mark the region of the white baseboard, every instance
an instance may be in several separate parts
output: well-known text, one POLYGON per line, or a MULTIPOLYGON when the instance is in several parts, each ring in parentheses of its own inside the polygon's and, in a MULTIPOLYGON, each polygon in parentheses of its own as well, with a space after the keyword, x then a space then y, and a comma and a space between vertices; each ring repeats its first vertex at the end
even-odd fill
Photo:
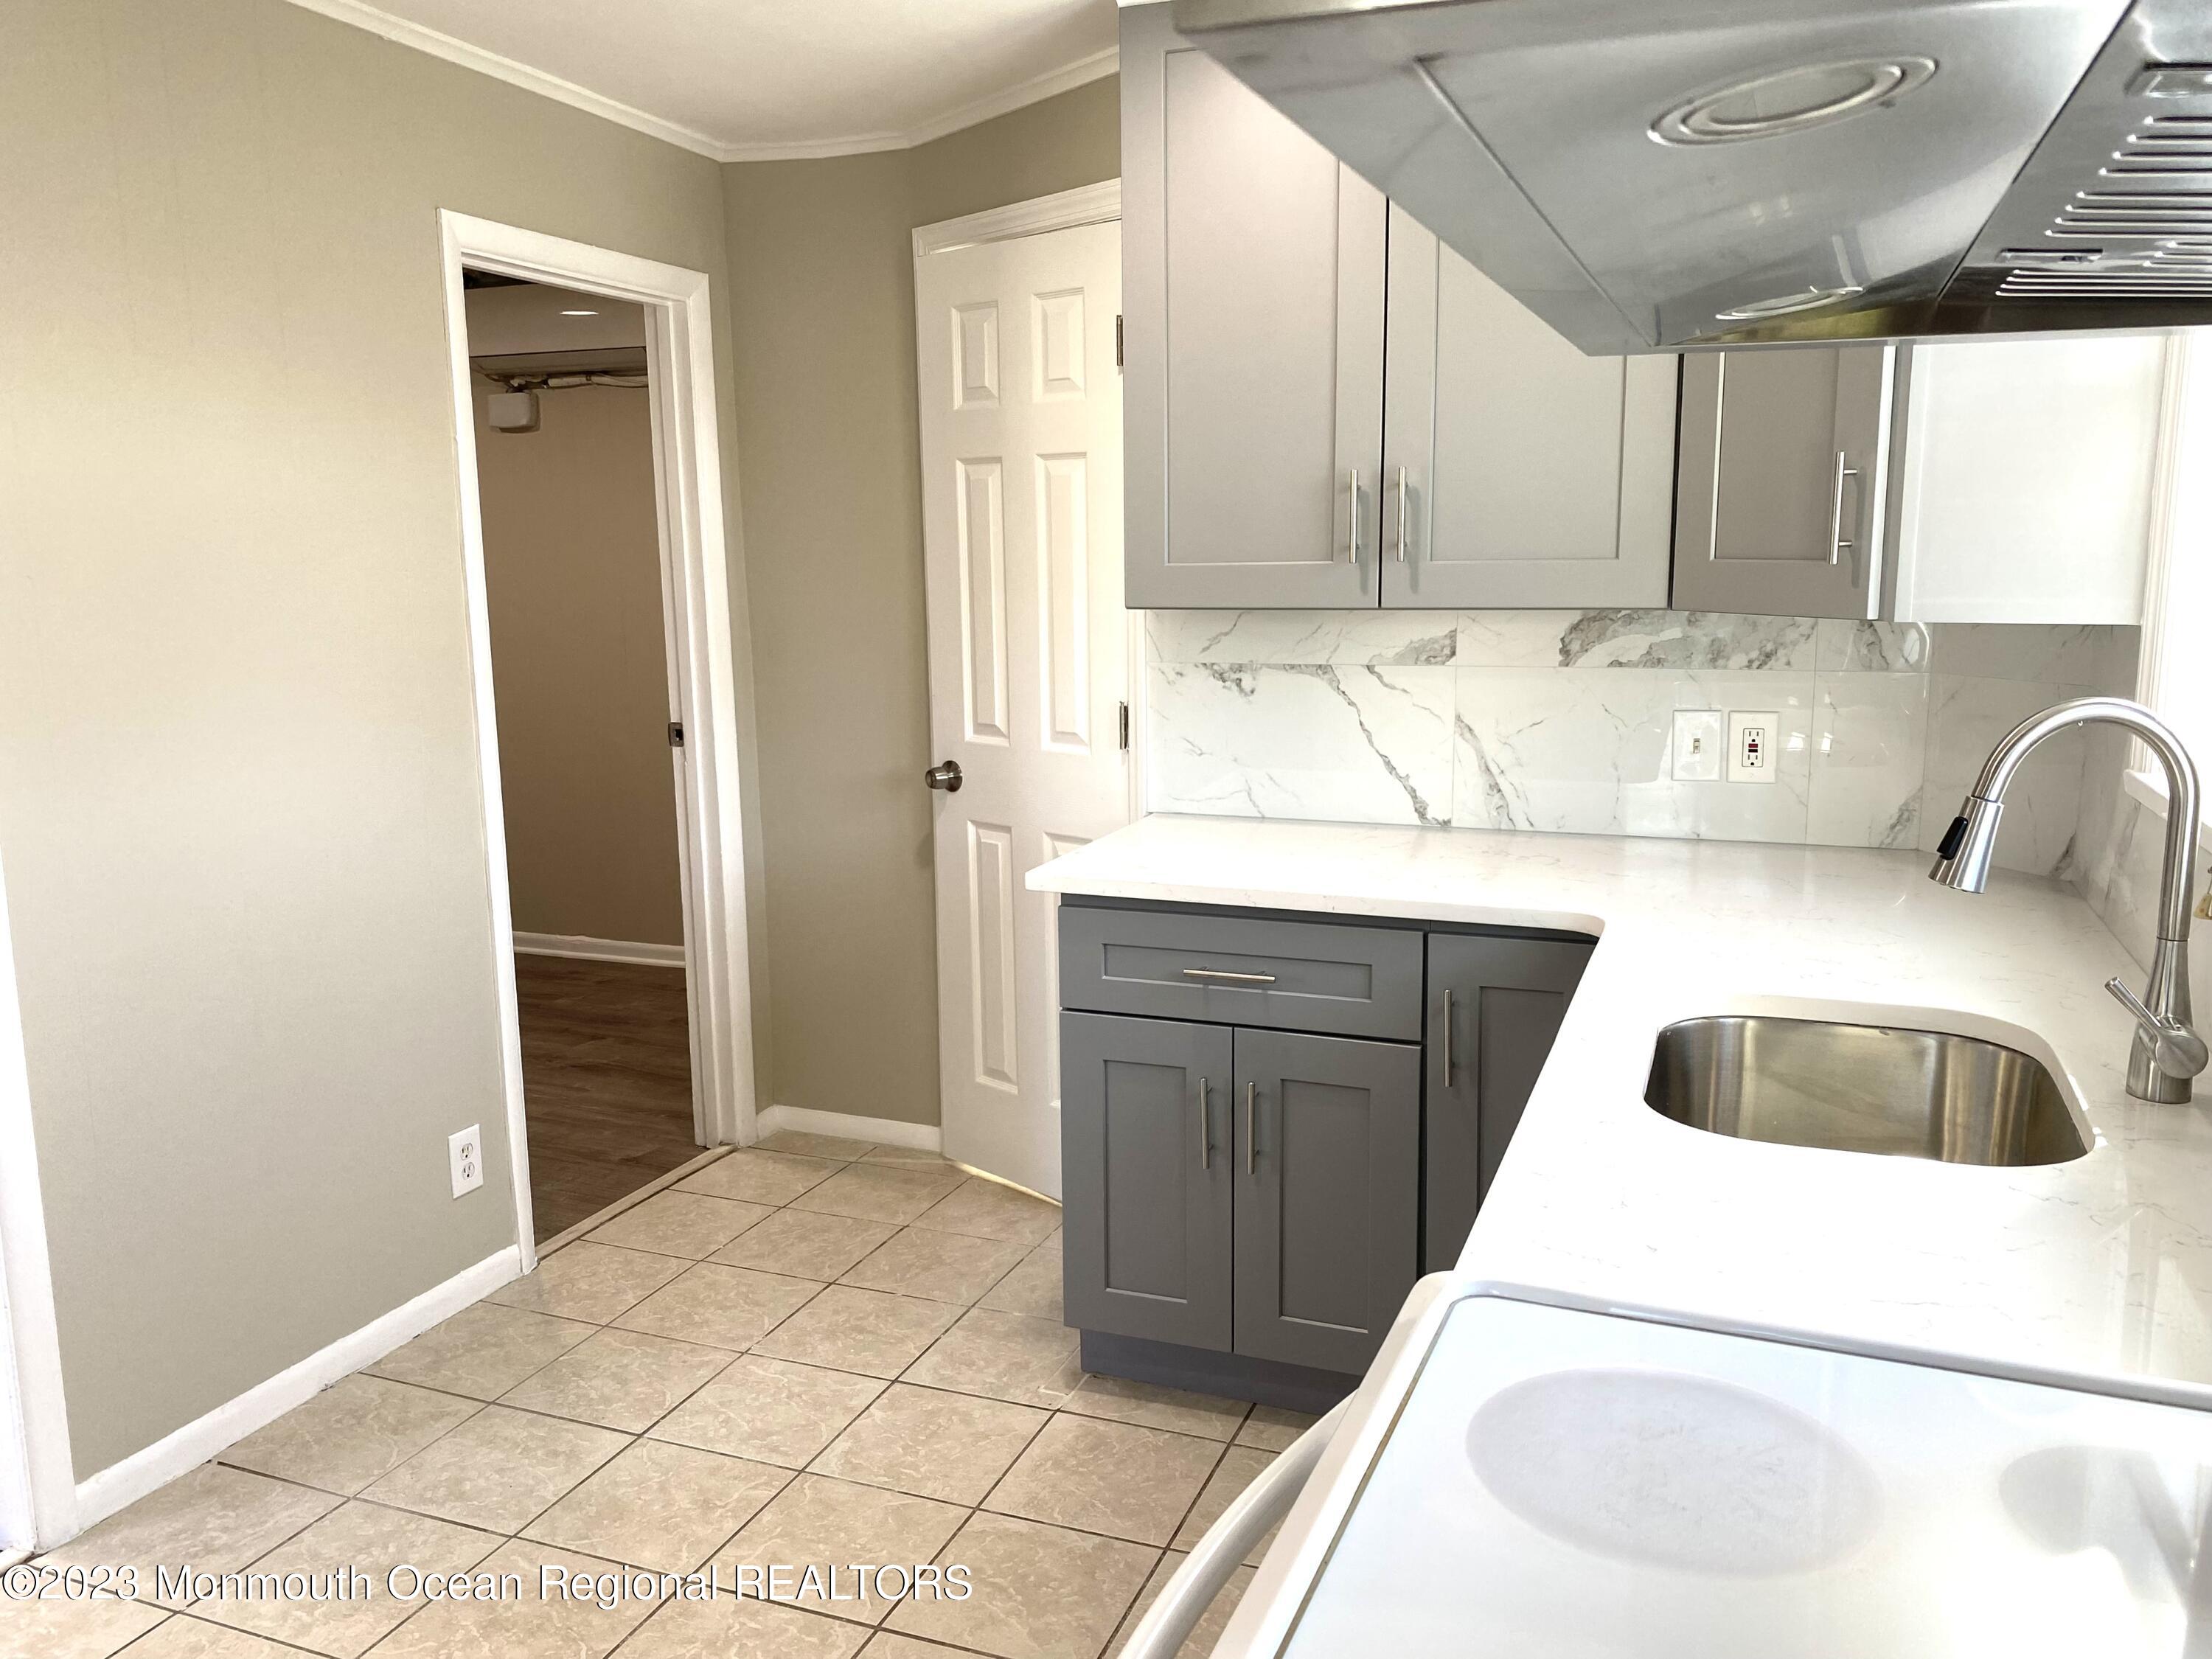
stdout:
POLYGON ((327 1388, 520 1276, 520 1247, 510 1245, 240 1395, 142 1450, 95 1474, 76 1486, 76 1530, 85 1529, 217 1455, 327 1388))
POLYGON ((514 948, 520 953, 655 966, 685 967, 686 955, 684 945, 604 939, 586 936, 517 932, 514 934, 514 948))
POLYGON ((941 1152, 942 1140, 940 1127, 830 1111, 774 1104, 757 1115, 757 1133, 763 1136, 785 1129, 866 1140, 908 1150, 941 1152))

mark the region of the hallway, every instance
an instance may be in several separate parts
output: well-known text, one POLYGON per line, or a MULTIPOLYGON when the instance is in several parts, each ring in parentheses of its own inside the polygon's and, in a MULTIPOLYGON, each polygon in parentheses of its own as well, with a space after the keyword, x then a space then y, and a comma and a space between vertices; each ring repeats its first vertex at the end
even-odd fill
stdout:
POLYGON ((516 963, 535 1238, 540 1244, 701 1154, 694 1130, 684 975, 681 969, 518 953, 516 963))

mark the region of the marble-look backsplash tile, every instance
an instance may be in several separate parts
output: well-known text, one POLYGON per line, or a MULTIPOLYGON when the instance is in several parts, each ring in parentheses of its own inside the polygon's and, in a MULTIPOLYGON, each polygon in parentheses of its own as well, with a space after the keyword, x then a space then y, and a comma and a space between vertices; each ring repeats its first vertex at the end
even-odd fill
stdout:
MULTIPOLYGON (((1151 612, 1144 620, 1151 653, 1148 805, 1158 811, 1881 847, 1932 846, 1996 738, 2027 712, 2110 682, 2134 660, 2134 629, 1941 626, 1619 610, 1580 611, 1151 612), (1779 777, 1769 787, 1674 781, 1673 714, 1680 709, 1771 709, 1779 719, 1779 777)), ((1997 850, 2001 865, 2047 874, 2069 869, 2081 797, 2083 747, 2062 737, 2039 753, 2016 784, 1997 850)))
POLYGON ((1830 672, 1817 676, 1809 807, 1804 839, 1814 844, 1896 848, 1917 846, 1923 810, 1929 708, 1928 678, 1915 672, 1830 672))
POLYGON ((1236 664, 1449 665, 1454 660, 1462 619, 1456 612, 1381 611, 1150 611, 1142 614, 1152 661, 1169 665, 1236 664))
POLYGON ((1805 838, 1810 779, 1813 675, 1809 672, 1589 672, 1462 667, 1458 669, 1454 823, 1493 828, 1688 837, 1802 842, 1805 838), (1673 715, 1677 709, 1768 709, 1780 716, 1778 781, 1774 785, 1729 789, 1687 786, 1673 781, 1673 715))
POLYGON ((1826 672, 1876 672, 1923 671, 1929 664, 1929 631, 1921 624, 1822 619, 1818 624, 1815 667, 1826 672))
MULTIPOLYGON (((1936 673, 1929 677, 1930 734, 1924 771, 1929 808, 1922 819, 1920 840, 1922 849, 1933 852, 1995 744, 2021 721, 2065 696, 2082 694, 2087 688, 1936 673)), ((2048 738, 2028 756, 2005 793, 2005 804, 1998 833, 1996 860, 2001 867, 2070 875, 2080 811, 2086 739, 2079 727, 2048 738)))
POLYGON ((1460 617, 1457 665, 1546 668, 1705 669, 1812 669, 1817 623, 1804 619, 1643 610, 1470 612, 1460 617))
POLYGON ((1449 667, 1342 664, 1154 665, 1151 675, 1150 805, 1158 811, 1432 825, 1451 822, 1453 672, 1449 667))

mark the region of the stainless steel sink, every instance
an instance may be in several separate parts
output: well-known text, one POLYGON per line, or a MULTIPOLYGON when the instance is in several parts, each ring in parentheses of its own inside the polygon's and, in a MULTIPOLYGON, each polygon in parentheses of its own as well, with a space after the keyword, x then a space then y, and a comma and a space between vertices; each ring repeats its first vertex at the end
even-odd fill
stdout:
POLYGON ((1644 1099, 1653 1109, 1679 1122, 1709 1132, 1765 1142, 1984 1165, 2016 1166, 2068 1162, 2089 1150, 2047 1069, 2030 1055, 1991 1042, 1941 1032, 1767 1017, 1708 1017, 1676 1023, 1660 1032, 1644 1099))

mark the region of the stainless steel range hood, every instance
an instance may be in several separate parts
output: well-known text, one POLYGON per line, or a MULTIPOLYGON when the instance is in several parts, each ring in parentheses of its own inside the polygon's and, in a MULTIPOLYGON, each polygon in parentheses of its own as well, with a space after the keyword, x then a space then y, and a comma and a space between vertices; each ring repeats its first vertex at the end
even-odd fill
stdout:
POLYGON ((2212 0, 1174 0, 1176 26, 1587 352, 1605 354, 1746 343, 2157 328, 2212 324, 2212 0))

